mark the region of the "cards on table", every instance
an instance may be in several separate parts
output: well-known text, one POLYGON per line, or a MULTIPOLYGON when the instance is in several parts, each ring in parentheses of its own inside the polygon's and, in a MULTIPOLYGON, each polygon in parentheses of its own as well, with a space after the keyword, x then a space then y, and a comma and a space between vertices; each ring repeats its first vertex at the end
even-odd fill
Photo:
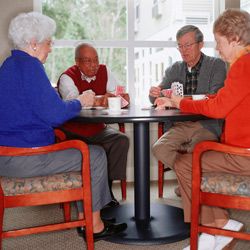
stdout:
POLYGON ((126 107, 129 103, 127 100, 120 95, 117 95, 121 97, 121 108, 122 108, 126 107))

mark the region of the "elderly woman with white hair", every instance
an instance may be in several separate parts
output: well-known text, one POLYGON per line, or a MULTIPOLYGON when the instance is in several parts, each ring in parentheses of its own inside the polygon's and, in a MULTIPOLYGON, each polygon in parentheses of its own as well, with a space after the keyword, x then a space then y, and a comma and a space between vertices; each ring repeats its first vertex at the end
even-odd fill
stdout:
MULTIPOLYGON (((46 61, 48 55, 51 51, 52 37, 56 29, 56 25, 54 20, 44 15, 34 12, 20 14, 11 21, 9 28, 9 37, 12 41, 14 46, 10 56, 5 60, 0 69, 0 115, 1 119, 0 130, 0 145, 4 146, 23 147, 36 147, 48 145, 55 142, 53 128, 76 116, 80 111, 83 106, 91 106, 94 101, 94 95, 81 95, 76 99, 68 101, 63 101, 52 87, 42 64, 46 61)), ((78 150, 72 149, 40 156, 18 157, 0 157, 0 175, 12 177, 27 177, 47 175, 70 171, 81 171, 81 155, 78 150)), ((94 239, 100 239, 105 238, 125 230, 127 226, 125 223, 117 224, 102 220, 100 216, 100 211, 111 199, 108 185, 107 168, 107 163, 105 151, 100 146, 89 146, 91 172, 94 239)), ((79 217, 83 216, 82 207, 78 203, 79 217)), ((78 231, 82 236, 83 230, 79 228, 78 231)))

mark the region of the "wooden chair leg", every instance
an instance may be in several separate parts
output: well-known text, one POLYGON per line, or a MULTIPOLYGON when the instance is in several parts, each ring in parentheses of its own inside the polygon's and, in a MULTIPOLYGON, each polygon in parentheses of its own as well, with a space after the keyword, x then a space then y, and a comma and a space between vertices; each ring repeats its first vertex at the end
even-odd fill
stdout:
MULTIPOLYGON (((121 188, 122 200, 126 200, 126 180, 121 180, 121 188)), ((119 131, 123 133, 125 133, 125 124, 123 123, 118 123, 119 127, 119 131)))
POLYGON ((190 250, 197 250, 198 248, 198 239, 199 235, 198 230, 198 224, 196 225, 191 225, 190 241, 190 250))
MULTIPOLYGON (((164 164, 160 161, 158 161, 158 197, 161 198, 163 197, 163 192, 164 176, 164 164)), ((164 133, 164 124, 165 123, 161 122, 159 123, 158 124, 158 138, 160 138, 164 133)))
POLYGON ((163 192, 164 176, 164 164, 160 161, 158 161, 158 197, 161 198, 163 197, 163 192))
POLYGON ((121 188, 122 200, 126 200, 126 180, 121 180, 121 188))
POLYGON ((71 211, 70 202, 65 202, 67 203, 63 203, 64 214, 64 218, 65 222, 67 222, 71 221, 71 211))
POLYGON ((2 238, 3 228, 3 224, 4 208, 4 203, 3 205, 4 199, 3 194, 1 191, 0 198, 0 250, 2 250, 2 244, 3 236, 2 238))
MULTIPOLYGON (((200 181, 195 183, 197 186, 193 186, 193 183, 195 179, 193 179, 192 184, 192 195, 191 214, 191 221, 190 240, 190 249, 193 250, 197 250, 198 248, 198 244, 199 232, 198 228, 200 223, 199 224, 200 218, 201 207, 200 200, 200 191, 201 193, 200 186, 200 181)), ((200 180, 200 176, 199 179, 200 180)))

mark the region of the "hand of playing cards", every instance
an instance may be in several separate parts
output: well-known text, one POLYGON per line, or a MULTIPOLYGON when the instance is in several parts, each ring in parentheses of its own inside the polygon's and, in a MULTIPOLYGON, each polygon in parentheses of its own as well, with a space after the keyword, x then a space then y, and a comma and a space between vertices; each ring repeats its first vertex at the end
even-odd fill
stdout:
POLYGON ((182 96, 184 95, 183 84, 182 84, 178 82, 174 82, 171 84, 171 88, 173 92, 173 94, 178 96, 182 96))
POLYGON ((169 89, 162 89, 161 91, 162 95, 166 97, 171 98, 171 94, 173 93, 175 95, 179 96, 183 96, 183 84, 182 84, 178 82, 174 82, 171 84, 171 88, 169 89))

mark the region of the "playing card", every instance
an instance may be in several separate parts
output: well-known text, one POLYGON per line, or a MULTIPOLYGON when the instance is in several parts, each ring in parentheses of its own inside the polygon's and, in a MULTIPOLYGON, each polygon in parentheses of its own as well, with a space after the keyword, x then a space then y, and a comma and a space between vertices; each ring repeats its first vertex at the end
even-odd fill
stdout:
POLYGON ((173 91, 171 90, 173 89, 162 89, 161 92, 163 96, 170 98, 173 91))
POLYGON ((171 88, 172 90, 174 95, 184 96, 183 95, 184 93, 183 88, 183 84, 182 84, 178 82, 174 82, 171 84, 171 88))
POLYGON ((126 107, 129 103, 126 99, 119 95, 117 95, 121 97, 121 108, 122 108, 126 107))
POLYGON ((117 96, 121 94, 124 94, 125 92, 125 86, 118 85, 117 87, 116 85, 115 94, 117 96))

